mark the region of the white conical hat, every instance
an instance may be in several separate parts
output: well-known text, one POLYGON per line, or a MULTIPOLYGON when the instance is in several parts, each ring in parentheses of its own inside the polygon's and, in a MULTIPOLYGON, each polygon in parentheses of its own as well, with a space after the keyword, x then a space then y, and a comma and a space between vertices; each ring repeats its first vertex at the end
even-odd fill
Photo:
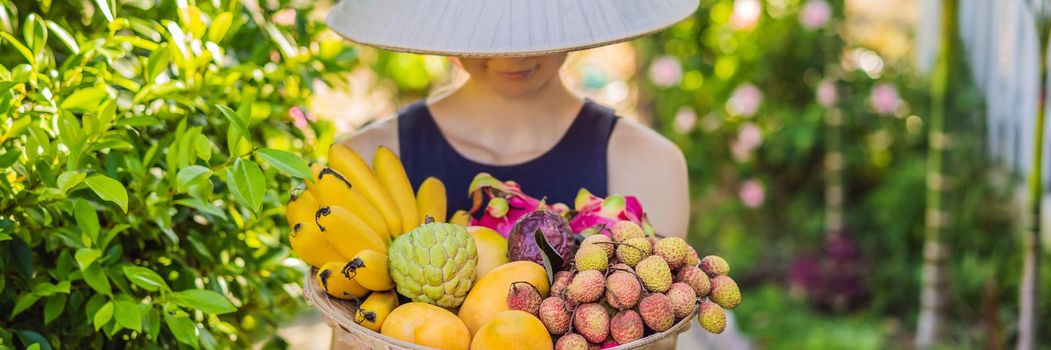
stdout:
POLYGON ((328 14, 327 23, 335 31, 352 41, 389 50, 427 54, 462 56, 522 56, 578 50, 619 42, 656 32, 680 21, 691 15, 698 5, 699 0, 341 0, 328 14))

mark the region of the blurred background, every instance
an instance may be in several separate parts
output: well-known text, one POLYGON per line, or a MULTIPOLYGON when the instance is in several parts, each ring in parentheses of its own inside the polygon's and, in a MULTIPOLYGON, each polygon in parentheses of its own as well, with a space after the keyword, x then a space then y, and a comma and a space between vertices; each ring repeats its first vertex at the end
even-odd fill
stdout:
MULTIPOLYGON (((1034 203, 1044 200, 1050 171, 1037 142, 1042 77, 1046 77, 1049 4, 1040 0, 704 0, 694 17, 651 37, 571 54, 563 74, 578 92, 654 128, 679 145, 687 157, 691 177, 692 217, 688 239, 701 254, 718 252, 732 264, 746 300, 735 312, 739 330, 756 349, 1012 348, 1021 343, 1051 349, 1051 298, 1037 296, 1020 306, 1026 257, 1046 257, 1051 234, 1035 240, 1040 221, 1051 221, 1034 203)), ((9 153, 18 146, 15 120, 49 113, 35 107, 85 103, 72 87, 104 83, 126 122, 121 133, 145 132, 164 142, 180 131, 180 115, 189 115, 209 150, 239 149, 228 143, 226 122, 209 107, 222 102, 246 113, 257 143, 321 159, 329 144, 451 82, 458 74, 447 58, 385 52, 345 42, 322 23, 331 1, 269 0, 109 0, 40 1, 0 0, 0 106, 9 153)), ((211 197, 224 190, 217 175, 217 189, 165 207, 168 222, 136 221, 148 238, 117 236, 123 248, 104 250, 106 263, 131 262, 158 269, 171 285, 210 286, 236 300, 237 311, 223 316, 188 314, 202 347, 328 348, 329 331, 298 294, 304 266, 288 256, 287 229, 279 208, 293 182, 266 171, 270 185, 260 214, 233 211, 211 197), (185 239, 166 239, 164 225, 176 228, 172 235, 185 239)), ((152 342, 110 325, 104 337, 83 322, 39 321, 52 294, 27 292, 32 279, 16 270, 41 271, 70 258, 61 241, 36 238, 10 227, 3 260, 7 285, 0 310, 19 310, 1 321, 0 348, 41 342, 136 347, 152 342), (29 269, 17 263, 27 248, 34 258, 29 269)), ((160 344, 190 344, 160 325, 160 311, 171 328, 169 309, 158 302, 143 317, 156 317, 160 344)), ((127 185, 133 202, 152 203, 149 187, 127 185)), ((1051 268, 1030 275, 1046 296, 1051 286, 1051 268)), ((106 170, 109 149, 96 149, 94 166, 106 170)), ((129 141, 128 150, 149 157, 150 144, 129 141)), ((33 172, 27 168, 9 173, 7 182, 33 172)), ((16 185, 3 204, 20 203, 16 185)), ((40 125, 54 140, 61 126, 40 125)), ((175 170, 159 165, 160 178, 175 170)))

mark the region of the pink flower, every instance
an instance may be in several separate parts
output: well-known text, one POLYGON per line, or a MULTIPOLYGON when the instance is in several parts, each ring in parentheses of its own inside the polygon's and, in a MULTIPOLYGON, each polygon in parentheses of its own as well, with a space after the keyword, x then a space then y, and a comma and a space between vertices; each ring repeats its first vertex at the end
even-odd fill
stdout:
POLYGON ((759 146, 762 142, 762 137, 760 129, 753 123, 744 123, 739 131, 737 138, 740 143, 746 148, 753 149, 759 146))
POLYGON ((739 196, 744 205, 750 208, 757 208, 764 202, 765 196, 762 184, 757 180, 752 179, 744 182, 742 184, 739 191, 739 196))
POLYGON ((669 56, 663 56, 653 61, 649 69, 649 75, 650 79, 656 86, 665 88, 673 86, 679 83, 683 75, 681 64, 675 57, 669 56))
POLYGON ((750 160, 752 155, 752 148, 748 147, 738 140, 735 139, 731 141, 730 147, 730 151, 732 156, 734 160, 740 163, 746 162, 750 160))
POLYGON ((871 93, 870 100, 872 107, 877 113, 884 114, 889 114, 894 112, 901 103, 900 97, 896 88, 892 84, 886 83, 881 83, 874 88, 871 93))
POLYGON ((817 102, 824 107, 831 107, 837 102, 838 98, 835 82, 829 79, 824 79, 818 85, 816 91, 817 102))
POLYGON ((675 131, 680 134, 687 134, 695 128, 698 118, 695 112, 692 108, 683 105, 677 112, 673 121, 673 126, 675 131))
POLYGON ((753 116, 757 111, 762 101, 762 92, 755 86, 749 83, 746 83, 736 88, 733 92, 727 104, 727 110, 730 114, 748 117, 753 116))
POLYGON ((758 22, 761 12, 761 6, 758 0, 735 0, 730 21, 731 26, 736 29, 749 29, 754 27, 758 22))
POLYGON ((817 29, 822 27, 827 23, 831 16, 832 11, 830 5, 825 0, 809 0, 804 5, 799 15, 800 22, 803 27, 809 30, 817 29))
POLYGON ((290 26, 295 24, 296 16, 296 11, 290 8, 288 9, 284 9, 277 12, 273 14, 272 21, 273 23, 284 26, 290 26))

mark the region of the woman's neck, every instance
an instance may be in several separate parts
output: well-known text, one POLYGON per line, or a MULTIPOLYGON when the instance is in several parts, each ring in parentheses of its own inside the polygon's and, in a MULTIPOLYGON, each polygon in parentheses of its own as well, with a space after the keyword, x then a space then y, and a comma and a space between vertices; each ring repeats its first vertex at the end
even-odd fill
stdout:
POLYGON ((469 80, 449 94, 435 98, 429 105, 431 111, 446 137, 460 153, 474 160, 492 164, 515 163, 535 157, 554 146, 564 133, 578 113, 583 101, 566 88, 560 77, 554 77, 534 92, 519 96, 501 96, 469 80))

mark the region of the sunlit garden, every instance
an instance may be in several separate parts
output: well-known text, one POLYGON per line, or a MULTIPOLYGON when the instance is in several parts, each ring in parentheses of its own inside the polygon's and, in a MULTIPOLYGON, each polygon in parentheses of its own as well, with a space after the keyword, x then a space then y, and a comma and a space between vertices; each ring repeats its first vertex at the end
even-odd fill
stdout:
MULTIPOLYGON (((691 17, 653 35, 570 54, 559 72, 574 92, 654 129, 681 149, 688 167, 690 216, 686 240, 701 257, 716 253, 729 262, 743 301, 730 313, 733 342, 679 340, 679 349, 698 344, 763 349, 1051 349, 1051 269, 1043 266, 1051 238, 1039 203, 1046 200, 1048 142, 1043 138, 1051 3, 1036 1, 703 0, 691 17), (1033 67, 1012 69, 1015 85, 991 85, 1001 68, 1031 61, 1033 67), (996 89, 1037 97, 990 102, 996 89), (981 45, 995 19, 1000 41, 981 45), (999 10, 983 18, 985 7, 999 10)), ((324 21, 335 1, 258 0, 0 0, 0 251, 0 349, 202 348, 207 349, 327 349, 333 343, 330 325, 307 300, 303 282, 316 274, 289 242, 297 226, 285 209, 317 174, 309 165, 333 163, 329 150, 358 131, 466 78, 462 69, 448 57, 394 52, 348 42, 324 21)))

